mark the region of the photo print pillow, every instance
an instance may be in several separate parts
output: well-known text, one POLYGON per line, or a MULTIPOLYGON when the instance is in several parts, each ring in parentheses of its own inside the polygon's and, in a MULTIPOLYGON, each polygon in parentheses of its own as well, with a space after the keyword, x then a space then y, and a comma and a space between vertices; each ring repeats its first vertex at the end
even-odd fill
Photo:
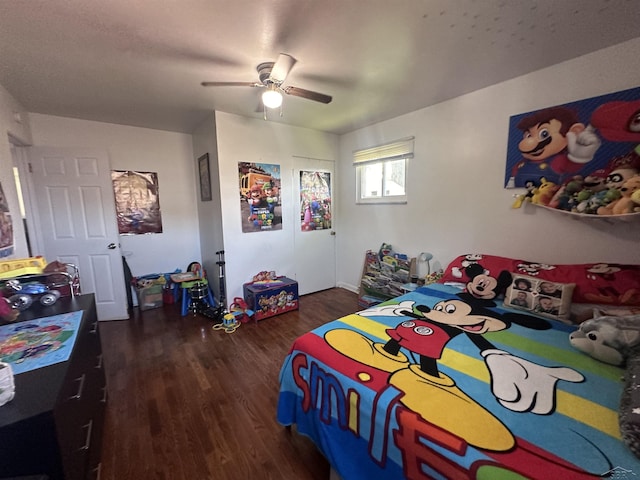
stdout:
POLYGON ((553 282, 538 278, 517 274, 512 274, 513 278, 511 284, 506 291, 504 302, 505 306, 528 311, 535 314, 569 323, 572 296, 575 288, 575 284, 571 283, 570 284, 553 282))

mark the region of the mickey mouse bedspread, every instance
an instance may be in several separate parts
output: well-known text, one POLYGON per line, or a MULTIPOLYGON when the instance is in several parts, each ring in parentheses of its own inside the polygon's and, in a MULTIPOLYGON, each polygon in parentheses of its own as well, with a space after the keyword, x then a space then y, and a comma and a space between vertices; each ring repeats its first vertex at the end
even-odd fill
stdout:
POLYGON ((407 479, 583 479, 619 474, 640 475, 640 462, 621 440, 617 417, 624 370, 598 362, 570 347, 568 337, 573 326, 518 313, 491 302, 477 302, 449 286, 433 284, 371 308, 324 325, 298 338, 281 368, 277 420, 284 425, 296 424, 298 432, 311 438, 344 480, 380 478, 407 479))

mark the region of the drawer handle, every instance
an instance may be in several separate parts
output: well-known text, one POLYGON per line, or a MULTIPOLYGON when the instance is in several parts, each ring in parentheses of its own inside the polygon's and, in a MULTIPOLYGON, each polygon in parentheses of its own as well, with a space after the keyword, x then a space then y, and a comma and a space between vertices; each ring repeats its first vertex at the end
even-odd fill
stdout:
POLYGON ((108 395, 107 387, 106 384, 103 388, 102 386, 103 392, 103 396, 101 400, 102 403, 106 403, 108 395))
POLYGON ((98 331, 98 321, 96 320, 92 325, 92 327, 89 333, 94 334, 96 334, 98 331))
POLYGON ((98 358, 98 362, 96 366, 94 367, 97 369, 102 369, 103 359, 103 354, 99 354, 97 358, 98 358))
POLYGON ((100 480, 101 476, 101 461, 94 470, 93 468, 93 472, 95 472, 95 478, 96 480, 100 480))
POLYGON ((84 425, 83 428, 86 428, 86 432, 85 443, 80 449, 85 451, 89 449, 90 447, 91 441, 91 437, 93 420, 90 420, 88 424, 84 425))
POLYGON ((79 382, 79 384, 78 389, 76 394, 68 398, 73 399, 80 399, 82 395, 85 382, 86 374, 81 374, 83 375, 75 380, 79 382))

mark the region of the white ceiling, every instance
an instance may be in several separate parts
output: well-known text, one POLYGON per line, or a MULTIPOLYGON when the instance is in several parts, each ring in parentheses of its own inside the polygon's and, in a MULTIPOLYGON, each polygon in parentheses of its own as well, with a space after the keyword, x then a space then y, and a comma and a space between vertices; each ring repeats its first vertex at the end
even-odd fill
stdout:
POLYGON ((281 51, 298 59, 284 85, 291 85, 331 95, 334 101, 328 105, 286 95, 282 118, 276 110, 269 113, 270 120, 332 132, 343 133, 409 112, 612 45, 640 36, 640 0, 100 0, 0 0, 0 82, 28 111, 189 133, 214 109, 259 119, 259 89, 244 87, 201 87, 200 81, 257 81, 256 64, 275 60, 281 51))

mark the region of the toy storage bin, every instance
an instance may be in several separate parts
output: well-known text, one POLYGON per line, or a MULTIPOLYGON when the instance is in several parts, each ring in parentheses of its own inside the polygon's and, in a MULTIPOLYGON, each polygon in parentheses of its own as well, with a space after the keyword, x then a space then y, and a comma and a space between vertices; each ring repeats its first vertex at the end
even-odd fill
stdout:
POLYGON ((163 305, 163 286, 159 284, 146 287, 145 288, 135 288, 138 301, 139 310, 147 310, 162 307, 163 305))
POLYGON ((255 321, 260 320, 298 309, 298 283, 294 280, 284 277, 279 277, 275 280, 263 283, 258 282, 246 283, 243 286, 243 293, 244 299, 250 309, 255 312, 255 321))

